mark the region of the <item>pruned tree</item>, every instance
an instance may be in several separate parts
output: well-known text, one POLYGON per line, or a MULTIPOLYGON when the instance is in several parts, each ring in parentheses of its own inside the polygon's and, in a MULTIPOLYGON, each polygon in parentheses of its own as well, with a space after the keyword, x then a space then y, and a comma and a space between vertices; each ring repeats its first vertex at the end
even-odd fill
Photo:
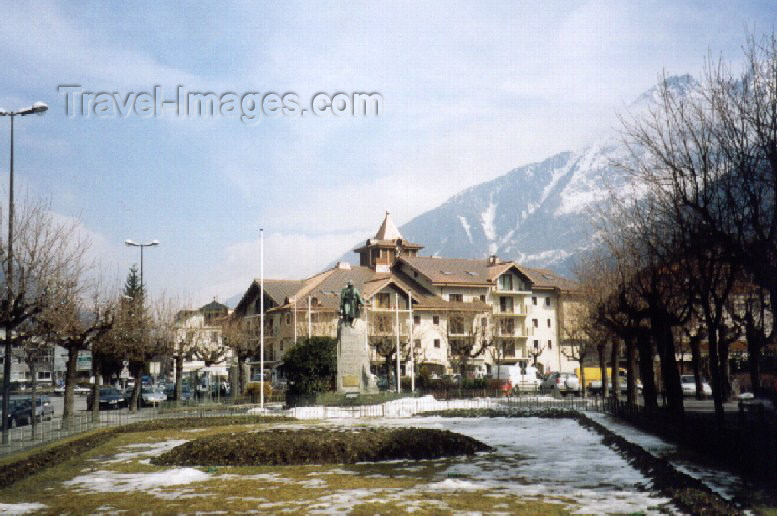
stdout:
POLYGON ((87 300, 72 293, 58 304, 48 308, 38 318, 37 331, 49 341, 67 350, 68 356, 66 367, 64 400, 62 422, 63 428, 68 428, 73 424, 74 408, 74 390, 77 380, 77 364, 79 352, 88 350, 113 328, 115 320, 115 306, 110 299, 105 299, 98 289, 87 300))
POLYGON ((0 265, 3 273, 0 279, 0 288, 4 294, 0 307, 0 326, 4 331, 5 344, 4 349, 2 418, 3 444, 8 443, 8 419, 12 350, 15 338, 21 343, 29 340, 24 336, 32 330, 35 317, 82 287, 81 283, 89 266, 85 257, 89 244, 88 240, 80 236, 77 230, 78 221, 56 219, 43 201, 27 201, 15 215, 15 228, 12 241, 0 241, 0 265))
POLYGON ((232 354, 237 363, 237 383, 236 390, 238 395, 243 395, 247 383, 245 371, 247 360, 251 358, 256 352, 258 340, 243 323, 240 319, 230 316, 223 321, 222 328, 222 333, 224 345, 232 351, 232 354))
POLYGON ((449 362, 453 370, 458 372, 463 380, 467 375, 468 364, 474 360, 484 356, 494 344, 493 335, 489 326, 489 320, 487 315, 463 311, 450 311, 448 319, 448 327, 449 362), (453 323, 453 329, 450 328, 453 323))

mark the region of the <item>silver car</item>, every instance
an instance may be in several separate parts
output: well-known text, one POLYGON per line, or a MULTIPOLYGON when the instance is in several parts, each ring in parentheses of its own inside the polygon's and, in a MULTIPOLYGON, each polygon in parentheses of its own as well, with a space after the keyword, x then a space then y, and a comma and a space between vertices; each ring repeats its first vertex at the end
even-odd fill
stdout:
POLYGON ((567 394, 571 394, 575 395, 580 393, 580 383, 578 378, 574 373, 562 372, 553 372, 546 376, 540 387, 541 392, 559 394, 563 396, 567 394))
MULTIPOLYGON (((695 378, 693 375, 680 375, 682 390, 684 396, 695 396, 697 392, 695 378)), ((704 398, 708 398, 712 396, 712 390, 709 384, 704 380, 702 380, 702 395, 704 398)))

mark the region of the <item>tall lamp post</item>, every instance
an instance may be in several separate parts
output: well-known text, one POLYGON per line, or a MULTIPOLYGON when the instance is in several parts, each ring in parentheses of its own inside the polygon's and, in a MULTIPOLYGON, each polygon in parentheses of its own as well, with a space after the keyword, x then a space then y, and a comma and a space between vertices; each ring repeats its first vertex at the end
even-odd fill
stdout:
MULTIPOLYGON (((6 298, 6 313, 9 314, 12 308, 13 300, 13 238, 14 204, 13 196, 14 190, 14 117, 34 114, 43 115, 49 107, 43 102, 36 102, 33 106, 13 111, 0 110, 0 116, 10 117, 10 159, 9 192, 8 230, 7 253, 6 298)), ((12 342, 11 329, 6 326, 5 331, 4 365, 3 370, 2 433, 2 444, 8 444, 9 440, 8 426, 9 422, 8 416, 10 407, 9 399, 12 352, 12 342)))
POLYGON ((153 240, 150 242, 143 244, 134 242, 133 240, 127 239, 124 244, 129 247, 139 247, 141 260, 140 261, 140 275, 141 291, 145 293, 144 291, 143 274, 143 250, 147 247, 151 247, 159 245, 159 240, 153 240))

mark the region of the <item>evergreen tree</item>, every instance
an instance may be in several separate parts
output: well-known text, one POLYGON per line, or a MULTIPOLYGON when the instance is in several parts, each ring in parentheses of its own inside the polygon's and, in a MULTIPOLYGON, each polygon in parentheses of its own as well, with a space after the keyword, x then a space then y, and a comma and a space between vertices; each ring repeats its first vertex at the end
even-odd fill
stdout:
POLYGON ((124 295, 133 299, 143 299, 145 295, 144 287, 141 283, 138 271, 137 265, 133 264, 128 274, 124 288, 124 295))

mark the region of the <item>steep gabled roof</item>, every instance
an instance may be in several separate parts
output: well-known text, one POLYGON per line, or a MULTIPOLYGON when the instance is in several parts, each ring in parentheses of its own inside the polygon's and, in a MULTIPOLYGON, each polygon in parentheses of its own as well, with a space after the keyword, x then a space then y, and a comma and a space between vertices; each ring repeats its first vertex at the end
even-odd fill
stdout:
POLYGON ((568 279, 560 276, 550 269, 538 268, 530 268, 522 266, 517 267, 531 280, 535 287, 549 289, 559 289, 563 291, 572 291, 576 290, 580 287, 577 282, 568 279))
POLYGON ((480 260, 411 256, 400 256, 399 260, 407 263, 410 267, 426 277, 434 284, 469 284, 475 286, 485 286, 493 284, 497 277, 514 265, 512 262, 497 262, 491 265, 486 259, 480 260))
POLYGON ((384 219, 378 231, 373 238, 376 240, 391 240, 402 239, 402 236, 390 217, 390 212, 386 211, 384 219))

